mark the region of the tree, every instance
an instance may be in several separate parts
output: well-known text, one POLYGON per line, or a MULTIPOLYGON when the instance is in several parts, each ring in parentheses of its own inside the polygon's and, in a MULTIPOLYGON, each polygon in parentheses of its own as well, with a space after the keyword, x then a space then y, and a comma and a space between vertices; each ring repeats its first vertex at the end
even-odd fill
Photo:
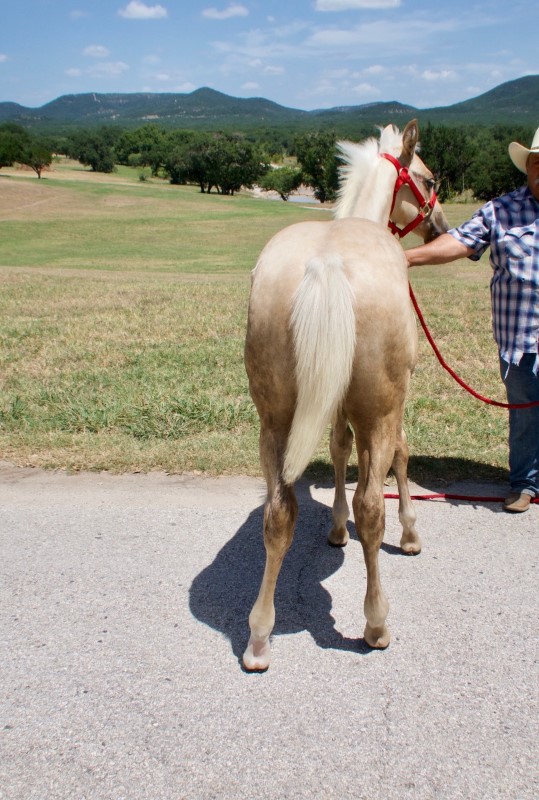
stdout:
POLYGON ((438 194, 441 201, 448 200, 453 196, 462 192, 470 186, 470 169, 474 161, 476 149, 469 133, 463 129, 441 126, 436 127, 429 123, 421 132, 421 147, 420 154, 438 179, 440 188, 438 194))
POLYGON ((115 145, 117 163, 134 166, 150 166, 152 176, 158 175, 164 164, 167 147, 167 135, 164 130, 151 123, 133 131, 124 131, 115 145))
POLYGON ((36 136, 32 136, 22 127, 12 123, 0 126, 0 166, 10 166, 17 163, 31 167, 40 179, 43 168, 50 165, 52 161, 52 151, 43 138, 36 136))
POLYGON ((261 178, 267 169, 267 165, 259 149, 242 136, 219 133, 213 134, 186 132, 173 134, 169 140, 172 144, 165 157, 165 169, 171 182, 176 184, 187 183, 198 183, 202 192, 210 192, 214 186, 220 194, 232 195, 243 186, 250 187, 261 178))
POLYGON ((335 149, 336 137, 334 133, 318 131, 314 133, 308 133, 295 138, 295 153, 302 170, 305 183, 311 186, 314 190, 315 197, 321 202, 335 199, 338 187, 338 168, 335 149))
POLYGON ((200 134, 188 131, 175 131, 167 136, 164 148, 163 168, 171 183, 177 185, 193 182, 200 184, 201 193, 205 191, 206 179, 206 170, 204 162, 204 156, 207 146, 207 138, 204 134, 200 134), (194 163, 199 167, 199 172, 194 169, 194 163), (196 161, 199 156, 201 160, 200 164, 196 161))
POLYGON ((512 190, 525 183, 525 177, 513 164, 508 155, 508 144, 514 140, 524 142, 531 141, 532 133, 525 129, 496 125, 493 129, 480 129, 476 138, 476 155, 471 172, 470 187, 477 198, 488 200, 512 190))
POLYGON ((50 165, 52 161, 52 152, 46 145, 39 140, 35 139, 31 139, 28 143, 23 146, 19 161, 23 164, 32 168, 37 175, 40 180, 41 178, 42 170, 50 165))
POLYGON ((11 166, 16 162, 21 163, 21 156, 25 145, 29 143, 30 138, 25 129, 20 126, 13 123, 7 123, 0 126, 0 167, 11 166))
POLYGON ((264 175, 260 183, 261 187, 267 191, 276 191, 284 201, 288 200, 290 194, 300 186, 303 181, 302 170, 284 166, 271 169, 264 175))
POLYGON ((240 135, 220 134, 214 137, 209 149, 209 153, 215 176, 214 183, 223 195, 232 195, 243 187, 250 188, 264 175, 268 168, 264 158, 255 146, 240 135))
POLYGON ((214 162, 210 148, 211 142, 211 136, 208 134, 202 134, 193 134, 189 142, 186 146, 184 154, 185 162, 185 175, 188 182, 197 184, 203 193, 206 189, 209 192, 217 177, 216 172, 217 166, 214 162))
POLYGON ((69 149, 69 155, 79 161, 86 166, 90 166, 93 171, 109 173, 114 171, 116 160, 115 145, 121 135, 121 131, 108 127, 90 131, 80 131, 70 137, 69 149))

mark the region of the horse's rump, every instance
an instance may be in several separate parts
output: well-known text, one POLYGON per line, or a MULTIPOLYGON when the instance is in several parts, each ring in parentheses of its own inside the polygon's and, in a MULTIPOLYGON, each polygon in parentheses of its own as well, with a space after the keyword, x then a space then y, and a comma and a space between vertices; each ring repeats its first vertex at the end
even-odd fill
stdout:
POLYGON ((260 413, 270 384, 272 388, 272 414, 291 399, 296 408, 290 408, 291 429, 287 444, 283 475, 286 482, 291 483, 300 476, 346 395, 354 365, 370 359, 369 367, 375 367, 380 381, 384 369, 400 349, 404 370, 413 360, 413 346, 406 346, 415 330, 408 294, 406 269, 401 247, 380 225, 369 221, 349 218, 332 222, 299 223, 279 233, 268 243, 254 272, 246 352, 256 352, 257 364, 248 365, 248 373, 257 380, 264 375, 264 399, 258 398, 255 385, 250 388, 260 413))

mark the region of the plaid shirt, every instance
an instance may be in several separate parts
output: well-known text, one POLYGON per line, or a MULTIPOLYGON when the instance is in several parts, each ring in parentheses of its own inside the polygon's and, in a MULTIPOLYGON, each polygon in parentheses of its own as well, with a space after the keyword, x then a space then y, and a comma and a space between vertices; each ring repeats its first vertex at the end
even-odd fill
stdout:
POLYGON ((502 358, 509 363, 519 364, 523 353, 538 353, 539 323, 539 203, 533 196, 528 187, 524 186, 487 203, 473 215, 471 219, 455 229, 448 231, 452 236, 475 251, 470 259, 477 260, 490 245, 490 263, 494 273, 490 282, 493 332, 502 358))

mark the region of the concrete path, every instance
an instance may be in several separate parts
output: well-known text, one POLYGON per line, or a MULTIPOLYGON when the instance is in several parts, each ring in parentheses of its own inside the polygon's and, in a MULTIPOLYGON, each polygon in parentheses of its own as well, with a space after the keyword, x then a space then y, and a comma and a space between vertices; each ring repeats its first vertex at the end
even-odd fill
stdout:
MULTIPOLYGON (((539 793, 538 505, 523 515, 508 515, 496 503, 416 502, 424 549, 417 559, 400 556, 396 500, 387 500, 387 536, 381 556, 382 580, 390 602, 391 647, 385 652, 370 652, 362 642, 365 569, 355 532, 345 551, 326 546, 332 491, 301 483, 299 528, 279 582, 272 666, 266 674, 246 674, 239 664, 247 638, 247 616, 258 589, 263 562, 261 531, 264 485, 253 479, 204 479, 195 477, 75 475, 16 469, 6 464, 0 466, 0 735, 0 799, 5 800, 296 800, 302 799, 419 800, 537 800, 539 793)), ((471 494, 500 494, 500 486, 449 486, 471 494)))

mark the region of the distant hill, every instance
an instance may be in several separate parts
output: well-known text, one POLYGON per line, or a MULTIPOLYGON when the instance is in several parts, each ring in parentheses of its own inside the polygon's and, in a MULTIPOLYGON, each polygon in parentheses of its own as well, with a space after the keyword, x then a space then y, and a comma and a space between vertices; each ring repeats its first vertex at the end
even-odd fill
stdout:
POLYGON ((388 122, 402 123, 415 116, 424 124, 429 121, 435 124, 514 124, 535 127, 539 124, 539 74, 507 82, 475 98, 449 106, 421 109, 394 101, 307 111, 285 107, 263 98, 235 98, 208 88, 202 88, 188 94, 159 93, 105 94, 94 93, 63 96, 39 108, 27 108, 12 102, 0 102, 0 124, 9 121, 43 132, 108 124, 131 128, 154 122, 168 128, 217 129, 241 131, 265 128, 332 128, 340 132, 388 122))
POLYGON ((448 107, 436 108, 421 112, 421 115, 427 115, 432 122, 450 124, 454 122, 463 123, 492 124, 500 123, 507 124, 531 125, 535 130, 539 124, 539 75, 522 78, 504 83, 477 97, 448 107))

